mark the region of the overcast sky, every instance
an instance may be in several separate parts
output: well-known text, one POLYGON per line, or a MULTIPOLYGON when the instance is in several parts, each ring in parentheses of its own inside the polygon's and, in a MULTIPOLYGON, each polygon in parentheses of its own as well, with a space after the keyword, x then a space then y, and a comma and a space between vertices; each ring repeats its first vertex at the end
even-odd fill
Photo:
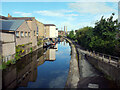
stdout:
MULTIPOLYGON (((3 16, 7 16, 8 13, 14 17, 34 17, 39 21, 45 24, 55 24, 59 29, 60 31, 61 27, 66 26, 68 27, 68 31, 78 29, 87 26, 94 26, 94 23, 98 20, 104 15, 106 17, 111 17, 109 16, 113 13, 115 13, 114 19, 117 19, 118 17, 118 2, 2 2, 2 14, 3 16)), ((105 1, 109 1, 107 0, 102 0, 105 1)), ((111 0, 114 1, 118 1, 116 0, 111 0)), ((86 0, 89 1, 91 0, 86 0)), ((6 0, 2 0, 4 1, 6 0)), ((80 0, 82 1, 84 0, 80 0)))

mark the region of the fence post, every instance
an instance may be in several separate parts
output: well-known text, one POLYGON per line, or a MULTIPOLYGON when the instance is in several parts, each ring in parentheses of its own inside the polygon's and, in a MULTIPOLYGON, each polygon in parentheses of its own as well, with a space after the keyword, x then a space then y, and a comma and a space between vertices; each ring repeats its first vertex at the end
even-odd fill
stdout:
POLYGON ((97 58, 99 58, 99 53, 97 53, 97 58))
POLYGON ((94 52, 93 50, 92 55, 94 58, 94 52))
POLYGON ((93 55, 95 58, 95 51, 93 51, 93 55))
POLYGON ((90 50, 90 56, 92 56, 92 52, 90 50))
POLYGON ((109 56, 109 62, 108 62, 109 64, 111 60, 111 56, 109 56))
POLYGON ((117 67, 119 67, 120 65, 120 58, 118 58, 117 67))

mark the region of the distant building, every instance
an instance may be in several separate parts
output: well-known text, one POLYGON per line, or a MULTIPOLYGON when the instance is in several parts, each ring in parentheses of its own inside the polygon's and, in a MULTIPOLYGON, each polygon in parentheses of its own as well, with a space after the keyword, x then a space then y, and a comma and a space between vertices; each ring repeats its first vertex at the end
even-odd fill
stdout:
POLYGON ((4 16, 1 16, 0 14, 0 20, 7 20, 8 18, 4 16))
POLYGON ((58 28, 56 28, 55 36, 57 39, 58 35, 58 28))
POLYGON ((44 24, 45 34, 45 38, 56 38, 56 33, 55 35, 56 31, 56 25, 52 24, 44 24))
POLYGON ((58 32, 58 36, 64 36, 64 31, 60 30, 58 32))
POLYGON ((31 42, 30 37, 29 39, 30 35, 30 30, 25 20, 0 20, 0 25, 1 23, 2 27, 0 27, 1 36, 0 41, 2 44, 0 49, 3 49, 1 50, 0 50, 2 54, 2 56, 7 57, 5 58, 9 58, 9 56, 14 55, 16 53, 15 50, 15 46, 28 43, 31 42))
POLYGON ((70 32, 71 31, 67 31, 68 36, 70 32))

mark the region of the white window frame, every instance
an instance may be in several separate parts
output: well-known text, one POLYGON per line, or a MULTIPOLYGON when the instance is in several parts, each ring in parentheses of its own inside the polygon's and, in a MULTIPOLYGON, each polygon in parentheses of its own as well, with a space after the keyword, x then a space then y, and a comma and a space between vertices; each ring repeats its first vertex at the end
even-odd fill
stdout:
POLYGON ((16 37, 19 37, 19 31, 16 31, 16 37))
POLYGON ((25 32, 25 37, 27 37, 27 32, 25 32))
POLYGON ((21 37, 24 37, 24 33, 25 32, 21 31, 21 37))

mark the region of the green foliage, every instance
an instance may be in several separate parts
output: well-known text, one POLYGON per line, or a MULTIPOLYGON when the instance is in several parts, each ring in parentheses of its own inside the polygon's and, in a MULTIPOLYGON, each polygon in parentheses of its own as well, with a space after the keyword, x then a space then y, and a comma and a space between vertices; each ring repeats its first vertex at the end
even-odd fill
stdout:
POLYGON ((33 50, 33 49, 31 46, 30 51, 31 54, 33 50))
POLYGON ((0 69, 5 69, 7 67, 5 63, 3 63, 0 65, 0 69))
POLYGON ((57 36, 60 38, 63 36, 59 35, 57 36))
MULTIPOLYGON (((96 22, 95 25, 95 27, 94 28, 90 27, 86 27, 79 29, 77 33, 76 34, 76 38, 75 38, 81 46, 86 48, 87 49, 91 50, 95 50, 95 51, 108 54, 113 55, 119 56, 118 53, 115 53, 119 51, 117 50, 120 50, 120 39, 119 34, 120 36, 120 31, 118 30, 120 26, 120 23, 119 25, 118 20, 113 20, 113 18, 114 14, 113 14, 110 16, 111 17, 106 19, 102 16, 101 20, 96 22)), ((71 34, 71 38, 73 38, 74 40, 74 38, 71 34)))
POLYGON ((42 45, 43 41, 42 40, 38 40, 37 45, 39 45, 37 46, 42 45))
POLYGON ((69 38, 75 40, 76 36, 75 38, 74 31, 73 30, 71 31, 70 32, 67 36, 69 38))
POLYGON ((21 58, 21 54, 23 49, 20 48, 24 46, 25 45, 18 45, 20 46, 16 46, 16 50, 15 59, 18 60, 21 58))

